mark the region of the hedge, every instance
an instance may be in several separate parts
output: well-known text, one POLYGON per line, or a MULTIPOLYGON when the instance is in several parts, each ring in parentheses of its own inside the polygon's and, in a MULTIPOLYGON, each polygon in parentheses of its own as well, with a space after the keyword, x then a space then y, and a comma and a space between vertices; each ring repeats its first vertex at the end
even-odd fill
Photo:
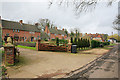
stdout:
POLYGON ((94 40, 92 40, 91 43, 91 48, 94 48, 102 46, 101 45, 105 46, 106 45, 110 45, 110 43, 108 42, 102 42, 94 40))
POLYGON ((78 49, 83 48, 90 47, 90 43, 89 40, 85 39, 80 38, 82 39, 79 38, 75 38, 73 44, 73 45, 77 45, 77 48, 80 48, 78 49))
POLYGON ((51 41, 55 41, 57 39, 51 39, 51 41))

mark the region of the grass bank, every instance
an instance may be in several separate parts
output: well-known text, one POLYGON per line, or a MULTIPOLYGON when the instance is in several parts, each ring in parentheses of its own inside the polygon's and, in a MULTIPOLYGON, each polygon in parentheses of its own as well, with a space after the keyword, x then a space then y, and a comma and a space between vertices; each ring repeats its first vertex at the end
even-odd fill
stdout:
POLYGON ((29 49, 36 50, 36 47, 31 47, 19 45, 16 46, 20 48, 29 49))

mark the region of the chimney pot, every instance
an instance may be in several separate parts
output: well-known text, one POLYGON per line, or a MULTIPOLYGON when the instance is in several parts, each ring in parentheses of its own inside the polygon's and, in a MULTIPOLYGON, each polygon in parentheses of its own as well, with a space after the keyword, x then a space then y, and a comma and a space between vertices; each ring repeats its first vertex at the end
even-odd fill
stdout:
POLYGON ((54 28, 57 30, 57 27, 54 28))
POLYGON ((64 31, 64 27, 62 30, 64 31))
POLYGON ((22 24, 23 22, 23 20, 20 20, 19 23, 22 24))
POLYGON ((35 23, 36 26, 40 25, 38 24, 40 23, 35 23))

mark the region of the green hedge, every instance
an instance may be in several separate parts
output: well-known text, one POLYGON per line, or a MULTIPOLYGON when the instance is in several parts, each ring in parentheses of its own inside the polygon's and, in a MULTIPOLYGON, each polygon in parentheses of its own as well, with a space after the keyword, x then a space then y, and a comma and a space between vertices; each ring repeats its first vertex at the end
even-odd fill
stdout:
POLYGON ((68 41, 63 39, 59 39, 59 43, 66 44, 68 43, 68 41))
POLYGON ((51 39, 51 41, 56 41, 56 39, 51 39))
POLYGON ((63 39, 56 38, 56 43, 58 47, 60 42, 61 45, 62 44, 68 44, 68 41, 63 39))
POLYGON ((100 45, 106 46, 104 45, 110 45, 110 43, 108 42, 102 42, 94 40, 92 40, 91 43, 91 47, 93 48, 100 47, 100 45))
POLYGON ((78 38, 74 38, 74 40, 73 45, 77 45, 77 48, 85 48, 90 47, 90 43, 88 39, 84 39, 80 38, 82 39, 78 38))
POLYGON ((48 41, 48 39, 44 39, 44 41, 48 41))

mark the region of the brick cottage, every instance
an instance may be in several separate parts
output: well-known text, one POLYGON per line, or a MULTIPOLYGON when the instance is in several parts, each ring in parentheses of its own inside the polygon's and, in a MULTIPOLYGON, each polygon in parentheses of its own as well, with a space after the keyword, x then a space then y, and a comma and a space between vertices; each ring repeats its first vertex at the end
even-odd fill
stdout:
POLYGON ((67 38, 67 34, 65 33, 64 29, 60 30, 56 28, 58 27, 51 28, 53 27, 49 28, 47 25, 45 28, 45 33, 47 33, 50 37, 50 39, 55 39, 57 37, 60 39, 66 39, 67 38))
POLYGON ((23 20, 21 20, 18 22, 5 20, 1 20, 2 26, 2 39, 5 40, 6 40, 6 39, 8 36, 13 38, 14 39, 18 41, 35 41, 39 39, 49 39, 47 40, 55 39, 57 36, 59 39, 63 39, 67 38, 67 34, 66 36, 64 29, 62 30, 58 30, 56 26, 56 28, 49 28, 46 26, 44 31, 43 31, 39 28, 37 27, 40 26, 36 24, 34 25, 23 23, 23 20))

